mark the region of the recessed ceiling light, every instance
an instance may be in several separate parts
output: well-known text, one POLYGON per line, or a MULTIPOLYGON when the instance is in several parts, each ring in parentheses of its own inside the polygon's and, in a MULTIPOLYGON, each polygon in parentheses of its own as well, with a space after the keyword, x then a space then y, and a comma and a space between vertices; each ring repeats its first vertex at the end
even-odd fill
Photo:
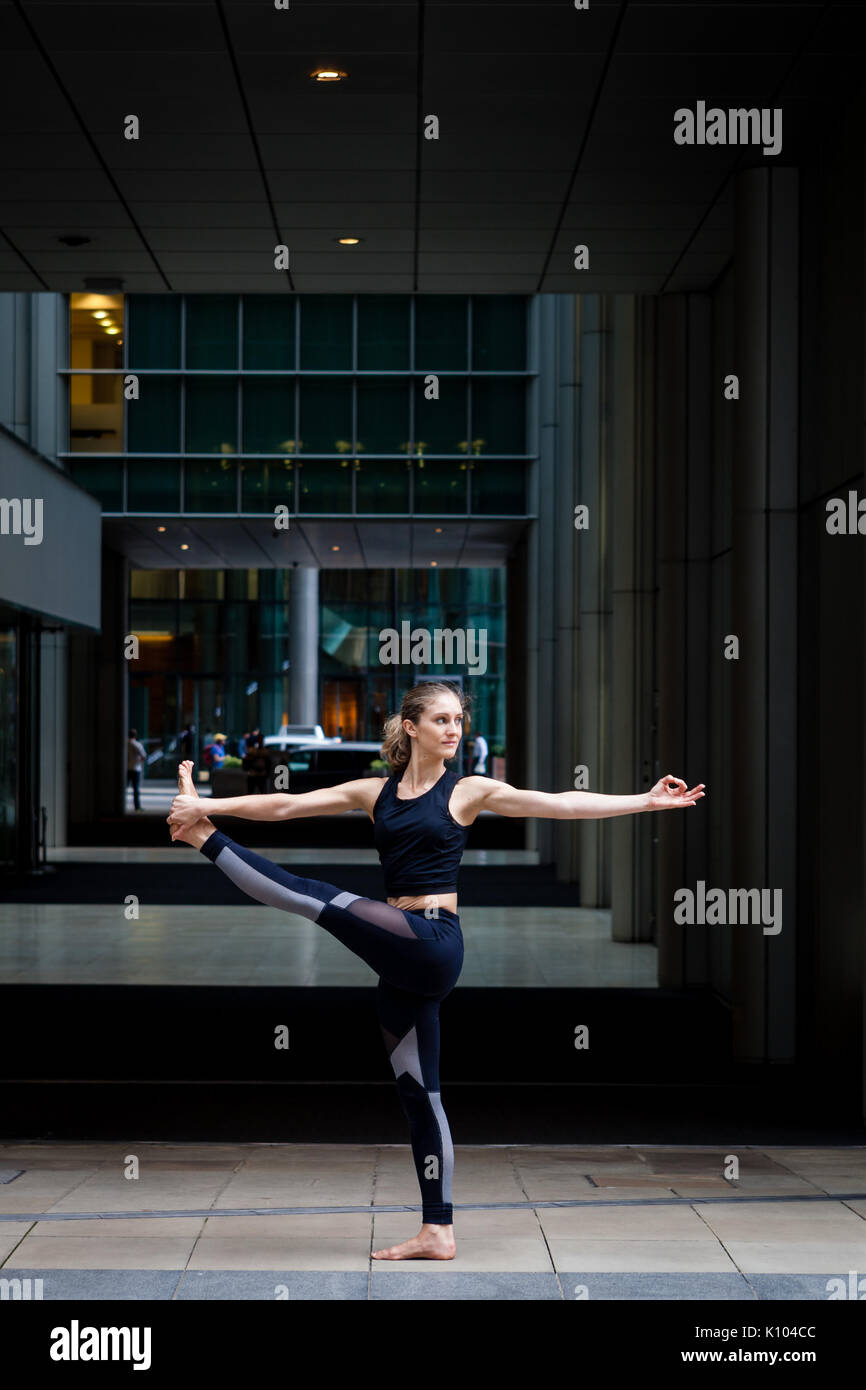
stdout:
POLYGON ((340 550, 340 546, 338 545, 333 545, 332 547, 332 551, 336 551, 335 552, 340 550))
POLYGON ((355 245, 360 243, 364 239, 356 237, 339 237, 334 239, 340 244, 345 245, 355 245))
POLYGON ((161 525, 157 527, 158 532, 162 533, 166 531, 166 527, 161 525))
POLYGON ((315 70, 309 74, 312 79, 321 82, 338 82, 348 77, 347 72, 333 68, 324 68, 315 70))
POLYGON ((92 316, 98 320, 104 319, 108 316, 106 311, 100 310, 98 311, 92 311, 92 316))
POLYGON ((186 543, 184 543, 180 545, 180 549, 183 550, 188 550, 190 546, 186 543))
POLYGON ((116 326, 106 327, 106 332, 110 335, 114 335, 118 334, 120 330, 116 326))

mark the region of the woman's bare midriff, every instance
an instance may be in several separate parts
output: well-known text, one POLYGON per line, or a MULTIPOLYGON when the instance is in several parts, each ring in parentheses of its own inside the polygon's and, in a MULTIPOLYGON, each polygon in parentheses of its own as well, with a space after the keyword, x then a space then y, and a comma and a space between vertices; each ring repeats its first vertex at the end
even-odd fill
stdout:
POLYGON ((429 908, 441 907, 457 914, 457 893, 448 894, 432 894, 419 897, 409 897, 387 898, 387 902, 399 909, 423 911, 429 908))

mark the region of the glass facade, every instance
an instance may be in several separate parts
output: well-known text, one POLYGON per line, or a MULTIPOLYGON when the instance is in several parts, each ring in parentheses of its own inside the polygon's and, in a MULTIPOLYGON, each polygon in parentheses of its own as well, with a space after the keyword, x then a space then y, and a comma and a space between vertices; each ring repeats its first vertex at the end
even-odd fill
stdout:
POLYGON ((107 513, 172 514, 268 513, 284 502, 294 514, 473 513, 526 515, 525 480, 530 452, 527 440, 527 298, 518 296, 170 295, 93 296, 71 295, 69 468, 76 481, 98 498, 107 513), (124 373, 137 377, 137 394, 121 390, 124 373), (112 301, 109 310, 93 310, 95 301, 112 301), (474 459, 485 461, 476 479, 474 459))
MULTIPOLYGON (((140 656, 130 680, 130 718, 149 754, 145 776, 170 777, 185 728, 196 728, 187 755, 200 764, 203 742, 216 731, 228 735, 228 752, 237 753, 237 738, 256 727, 274 734, 291 710, 289 626, 291 571, 287 569, 236 570, 136 570, 131 573, 130 630, 138 635, 140 656)), ((501 569, 322 570, 319 579, 319 719, 327 735, 340 735, 345 739, 380 740, 385 717, 398 707, 404 691, 422 675, 460 676, 472 699, 473 727, 484 732, 492 753, 505 738, 505 572, 501 569), (483 637, 484 670, 469 676, 466 662, 407 667, 380 662, 380 631, 394 628, 399 634, 405 621, 414 629, 471 629, 483 637)), ((443 648, 442 658, 458 655, 443 648)))

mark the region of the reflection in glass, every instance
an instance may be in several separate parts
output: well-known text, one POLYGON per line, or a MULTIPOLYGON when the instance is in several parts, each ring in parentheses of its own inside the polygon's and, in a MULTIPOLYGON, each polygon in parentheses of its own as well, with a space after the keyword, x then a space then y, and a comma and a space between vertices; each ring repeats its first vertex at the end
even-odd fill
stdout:
POLYGON ((185 423, 185 452, 202 453, 230 454, 237 451, 237 378, 188 377, 186 382, 185 423))
POLYGON ((238 365, 238 297, 233 295, 187 295, 186 300, 186 367, 192 369, 235 369, 238 365))

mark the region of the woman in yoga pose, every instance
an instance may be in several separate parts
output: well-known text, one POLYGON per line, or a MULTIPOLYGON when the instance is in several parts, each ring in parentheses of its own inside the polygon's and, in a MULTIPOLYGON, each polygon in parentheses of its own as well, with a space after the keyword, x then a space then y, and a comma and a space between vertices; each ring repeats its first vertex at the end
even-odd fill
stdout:
POLYGON ((452 1199, 453 1146, 439 1091, 439 1005, 455 986, 463 963, 463 941, 457 909, 457 874, 469 827, 482 809, 506 816, 561 819, 596 818, 693 805, 704 795, 704 783, 688 790, 684 781, 666 775, 647 793, 624 797, 575 791, 548 793, 520 789, 484 776, 461 777, 446 768, 469 725, 467 696, 454 683, 440 681, 418 684, 405 695, 400 712, 387 719, 381 753, 393 771, 390 777, 370 777, 302 794, 275 793, 205 801, 198 799, 188 761, 179 765, 179 793, 168 818, 173 837, 200 850, 249 896, 317 922, 373 968, 378 976, 377 1000, 380 1026, 410 1129, 411 1147, 422 1196, 422 1227, 417 1237, 372 1254, 376 1259, 453 1259, 455 1252, 452 1199), (275 821, 354 810, 364 809, 374 824, 374 837, 384 871, 387 902, 365 898, 326 883, 301 877, 236 844, 211 824, 209 814, 275 821))

